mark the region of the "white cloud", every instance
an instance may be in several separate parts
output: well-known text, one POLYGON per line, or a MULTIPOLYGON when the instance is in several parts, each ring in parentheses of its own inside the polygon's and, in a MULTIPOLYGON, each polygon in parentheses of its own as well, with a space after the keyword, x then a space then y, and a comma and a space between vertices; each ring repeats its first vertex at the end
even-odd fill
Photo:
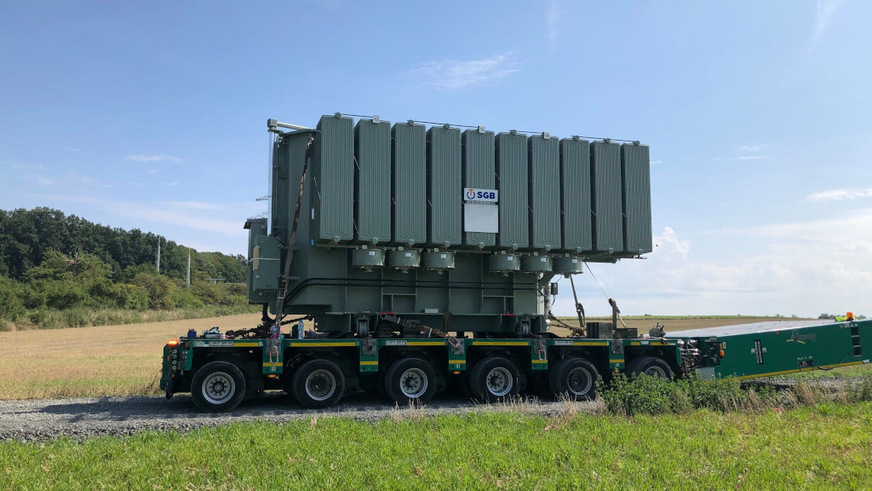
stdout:
POLYGON ((161 172, 160 171, 160 169, 149 169, 148 172, 149 174, 153 174, 161 172))
POLYGON ((37 170, 46 170, 46 167, 44 165, 32 163, 24 163, 13 160, 5 160, 0 162, 0 164, 10 169, 17 170, 25 169, 30 171, 37 170))
POLYGON ((664 163, 664 161, 662 160, 656 160, 651 162, 651 165, 658 165, 664 163))
MULTIPOLYGON (((189 201, 137 202, 109 200, 86 195, 73 195, 51 194, 53 195, 38 196, 58 202, 92 205, 97 209, 107 214, 135 219, 139 222, 143 221, 179 225, 193 229, 231 235, 240 235, 245 218, 255 210, 260 212, 262 205, 254 203, 213 203, 189 201)), ((136 226, 145 229, 142 224, 136 226)))
POLYGON ((832 23, 832 19, 842 0, 818 0, 817 4, 812 36, 809 49, 813 49, 817 46, 832 23))
POLYGON ((512 53, 509 52, 478 60, 464 61, 450 60, 425 62, 405 72, 406 76, 416 80, 420 83, 443 91, 454 91, 476 86, 489 85, 519 71, 512 53))
POLYGON ((739 155, 738 160, 748 161, 749 160, 765 160, 770 158, 768 156, 756 155, 743 155, 745 156, 740 156, 739 155))
POLYGON ((653 241, 660 254, 673 254, 683 259, 687 260, 687 255, 690 250, 690 242, 679 238, 672 227, 665 227, 664 232, 661 234, 655 236, 653 241))
POLYGON ((561 12, 559 0, 546 0, 546 29, 548 36, 549 48, 552 52, 555 50, 558 44, 559 30, 559 23, 561 12))
POLYGON ((744 145, 739 147, 740 152, 760 152, 770 147, 770 144, 759 144, 755 145, 744 145))
POLYGON ((109 184, 104 184, 93 178, 75 171, 68 171, 62 175, 49 178, 43 175, 31 174, 26 174, 22 176, 25 180, 45 186, 59 187, 64 188, 73 187, 98 188, 106 188, 113 187, 109 184))
POLYGON ((203 211, 204 210, 224 210, 226 206, 216 203, 212 203, 196 201, 175 201, 171 202, 167 202, 167 204, 176 208, 190 209, 203 211))
POLYGON ((172 181, 174 182, 169 182, 168 185, 171 186, 178 186, 179 183, 176 181, 172 181))
MULTIPOLYGON (((868 293, 872 278, 872 207, 844 213, 829 219, 775 224, 707 233, 692 241, 669 226, 654 237, 655 250, 643 260, 623 260, 615 264, 592 264, 592 269, 608 295, 617 299, 624 314, 724 314, 817 316, 820 312, 843 312, 849 310, 867 315, 872 314, 872 301, 868 293), (721 245, 716 252, 712 248, 713 242, 721 245)), ((590 315, 604 315, 610 312, 599 287, 586 274, 576 278, 579 295, 590 315)), ((558 315, 574 315, 571 294, 556 304, 555 311, 558 315)))
POLYGON ((124 159, 137 162, 157 162, 168 161, 176 163, 180 163, 183 162, 182 159, 172 155, 160 154, 151 155, 145 154, 132 154, 126 156, 124 159))
POLYGON ((805 197, 805 201, 812 202, 825 202, 847 200, 852 200, 860 198, 872 197, 872 188, 867 189, 838 189, 825 191, 811 194, 805 197))

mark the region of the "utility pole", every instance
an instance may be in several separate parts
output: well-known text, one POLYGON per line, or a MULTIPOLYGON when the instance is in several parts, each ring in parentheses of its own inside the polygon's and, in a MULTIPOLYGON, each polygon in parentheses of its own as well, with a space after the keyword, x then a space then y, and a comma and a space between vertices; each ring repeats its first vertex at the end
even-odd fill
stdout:
POLYGON ((161 249, 161 239, 159 235, 158 240, 158 244, 156 262, 156 268, 157 274, 160 274, 160 269, 161 249))
POLYGON ((187 265, 186 286, 190 288, 190 280, 191 260, 191 251, 189 247, 188 254, 187 265))

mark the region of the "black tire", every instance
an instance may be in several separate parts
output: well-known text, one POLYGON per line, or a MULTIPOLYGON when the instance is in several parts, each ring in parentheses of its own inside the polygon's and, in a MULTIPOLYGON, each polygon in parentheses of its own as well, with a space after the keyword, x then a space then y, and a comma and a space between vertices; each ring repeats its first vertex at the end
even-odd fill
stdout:
POLYGON ((302 405, 311 409, 317 409, 329 407, 337 404, 343 396, 346 388, 345 377, 340 367, 333 361, 326 359, 313 359, 302 364, 294 373, 291 384, 291 391, 296 400, 302 405))
POLYGON ((595 366, 584 358, 572 357, 558 361, 550 371, 548 381, 551 392, 556 396, 565 396, 573 400, 589 400, 594 398, 596 394, 596 382, 599 375, 595 366))
POLYGON ((237 407, 244 398, 246 391, 246 381, 243 372, 234 364, 223 361, 214 361, 204 365, 197 370, 192 380, 191 391, 192 398, 196 406, 204 412, 225 412, 230 411, 237 407))
POLYGON ((473 368, 469 378, 470 390, 473 398, 483 402, 488 401, 495 401, 516 396, 520 388, 520 374, 516 366, 508 359, 501 357, 489 357, 478 362, 473 368))
POLYGON ((674 374, 672 369, 667 362, 659 358, 650 356, 636 358, 628 364, 625 372, 630 378, 634 378, 640 374, 644 373, 646 375, 669 379, 673 378, 674 374))
POLYGON ((423 359, 414 357, 400 359, 393 363, 386 372, 384 379, 384 391, 389 399, 403 405, 415 401, 423 404, 431 400, 437 390, 436 373, 430 363, 423 359))
POLYGON ((468 399, 472 398, 469 381, 470 374, 470 370, 466 370, 457 375, 456 376, 456 385, 460 396, 468 399))

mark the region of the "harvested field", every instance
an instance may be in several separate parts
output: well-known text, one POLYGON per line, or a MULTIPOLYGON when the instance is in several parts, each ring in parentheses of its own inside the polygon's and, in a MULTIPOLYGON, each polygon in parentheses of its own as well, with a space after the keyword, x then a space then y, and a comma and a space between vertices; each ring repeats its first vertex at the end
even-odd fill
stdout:
POLYGON ((260 314, 242 314, 233 316, 151 323, 49 330, 35 330, 0 333, 0 400, 60 397, 147 395, 158 393, 158 386, 162 349, 167 340, 183 335, 191 328, 201 331, 217 325, 223 330, 253 327, 259 323, 260 314))

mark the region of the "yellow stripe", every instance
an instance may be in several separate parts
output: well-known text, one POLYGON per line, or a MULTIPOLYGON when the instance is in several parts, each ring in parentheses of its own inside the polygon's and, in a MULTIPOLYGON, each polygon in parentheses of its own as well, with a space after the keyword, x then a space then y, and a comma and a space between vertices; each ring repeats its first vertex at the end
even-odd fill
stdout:
POLYGON ((260 346, 260 343, 254 342, 235 342, 234 345, 236 347, 255 347, 260 346))
POLYGON ((356 342, 323 342, 303 343, 297 342, 299 343, 290 343, 290 347, 337 347, 356 346, 356 342))
MULTIPOLYGON (((817 367, 806 367, 802 369, 795 369, 783 371, 771 372, 760 374, 749 375, 736 377, 736 378, 741 379, 757 378, 771 376, 786 374, 796 373, 804 371, 808 371, 812 370, 817 367)), ((847 363, 828 365, 823 365, 819 367, 824 369, 842 367, 847 366, 858 365, 862 364, 862 361, 856 361, 847 363)))
POLYGON ((633 346, 638 346, 642 343, 638 342, 631 342, 630 344, 633 346))
POLYGON ((263 366, 269 367, 273 367, 282 366, 282 363, 263 363, 263 366))
POLYGON ((463 359, 449 359, 449 363, 458 363, 465 364, 467 360, 463 359))
POLYGON ((625 360, 623 359, 610 359, 609 362, 612 363, 624 363, 625 360))
POLYGON ((549 362, 546 360, 532 360, 530 361, 534 364, 546 364, 549 362))
POLYGON ((360 365, 378 365, 379 362, 377 361, 360 361, 360 365))
POLYGON ((502 342, 480 341, 474 341, 472 345, 483 346, 526 346, 530 345, 526 342, 520 341, 522 342, 502 342))
MULTIPOLYGON (((573 346, 606 346, 607 344, 608 343, 602 342, 573 342, 573 346)), ((561 346, 559 345, 554 345, 557 346, 561 346)))
POLYGON ((437 341, 417 342, 413 342, 411 341, 406 343, 407 346, 444 346, 446 342, 442 341, 437 341))

